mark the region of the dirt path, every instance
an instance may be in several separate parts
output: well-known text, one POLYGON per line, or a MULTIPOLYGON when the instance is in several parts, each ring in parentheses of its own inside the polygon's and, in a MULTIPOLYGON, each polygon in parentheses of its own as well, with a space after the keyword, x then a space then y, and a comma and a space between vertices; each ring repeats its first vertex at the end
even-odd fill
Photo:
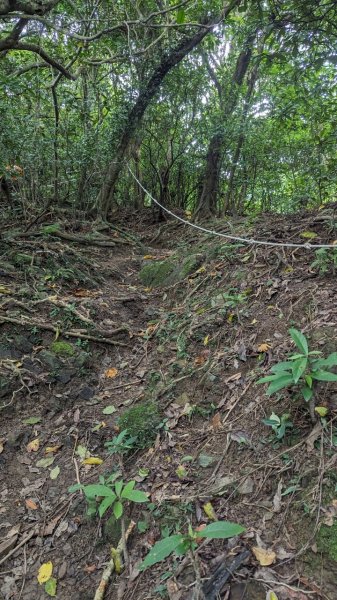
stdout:
POLYGON ((274 590, 279 600, 317 598, 323 561, 326 566, 324 597, 334 600, 335 562, 323 551, 322 540, 315 539, 316 525, 323 518, 333 527, 334 428, 317 430, 314 439, 306 408, 291 398, 288 392, 272 401, 255 382, 271 361, 285 356, 289 345, 287 329, 294 321, 311 332, 318 347, 334 346, 333 305, 327 309, 327 300, 336 294, 334 279, 311 281, 307 262, 242 248, 224 248, 195 240, 181 247, 178 235, 176 261, 194 252, 202 258, 202 266, 178 283, 150 290, 138 279, 141 267, 172 256, 172 244, 161 241, 165 248, 148 249, 147 258, 134 247, 85 250, 85 254, 96 266, 90 275, 104 274, 100 284, 92 285, 54 275, 58 270, 45 262, 29 276, 3 275, 3 314, 19 320, 39 320, 40 328, 3 322, 0 341, 2 413, 0 467, 0 509, 1 519, 0 570, 2 599, 40 599, 48 597, 36 578, 41 563, 52 562, 59 600, 92 600, 111 549, 120 539, 120 527, 111 519, 88 518, 85 501, 79 492, 70 495, 68 488, 78 482, 87 485, 112 474, 121 464, 105 445, 120 431, 119 418, 132 407, 155 401, 161 418, 151 415, 143 433, 144 449, 124 456, 123 480, 136 479, 138 487, 149 494, 152 508, 134 507, 131 516, 139 525, 130 542, 131 580, 120 576, 109 588, 105 598, 154 598, 187 599, 196 576, 188 563, 167 585, 161 573, 171 573, 172 561, 139 575, 135 567, 157 539, 193 524, 210 523, 213 518, 243 523, 247 532, 228 546, 221 539, 205 546, 199 554, 202 577, 209 577, 224 557, 248 549, 249 557, 225 598, 262 599, 268 590, 274 590), (282 415, 290 410, 294 427, 286 440, 279 442, 261 421, 273 412, 282 415), (41 325, 52 322, 58 331, 83 332, 83 338, 67 338, 43 329, 41 325), (95 343, 85 340, 93 321, 98 334, 117 344, 95 343), (315 550, 301 558, 296 557, 307 546, 315 550))

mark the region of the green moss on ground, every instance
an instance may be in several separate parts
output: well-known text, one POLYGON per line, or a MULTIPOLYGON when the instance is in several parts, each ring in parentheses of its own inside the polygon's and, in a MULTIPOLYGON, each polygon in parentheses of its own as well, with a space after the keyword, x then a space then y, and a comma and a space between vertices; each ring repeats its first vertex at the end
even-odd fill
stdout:
POLYGON ((51 344, 50 348, 53 353, 59 356, 63 356, 64 357, 68 356, 72 356, 76 353, 73 347, 70 343, 62 341, 55 341, 51 344))
POLYGON ((157 429, 161 421, 161 417, 157 405, 153 402, 142 402, 128 409, 120 416, 118 423, 121 430, 127 430, 130 436, 136 438, 135 445, 139 448, 145 448, 151 446, 155 439, 157 434, 157 429))
POLYGON ((337 562, 337 521, 331 527, 324 525, 322 525, 317 535, 316 540, 318 550, 328 555, 330 559, 331 559, 337 562))

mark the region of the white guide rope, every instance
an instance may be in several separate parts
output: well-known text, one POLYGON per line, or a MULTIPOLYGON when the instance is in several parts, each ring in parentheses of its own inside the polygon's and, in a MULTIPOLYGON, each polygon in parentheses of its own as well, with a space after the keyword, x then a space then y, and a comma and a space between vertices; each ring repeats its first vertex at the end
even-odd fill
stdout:
POLYGON ((289 248, 303 248, 307 250, 315 250, 320 248, 329 249, 337 249, 337 244, 311 244, 307 242, 302 244, 294 243, 271 242, 269 241, 251 239, 226 234, 205 228, 182 218, 165 207, 157 200, 153 197, 149 191, 145 188, 132 171, 128 165, 128 170, 141 189, 146 193, 151 200, 165 212, 177 220, 193 228, 208 234, 248 244, 289 248))

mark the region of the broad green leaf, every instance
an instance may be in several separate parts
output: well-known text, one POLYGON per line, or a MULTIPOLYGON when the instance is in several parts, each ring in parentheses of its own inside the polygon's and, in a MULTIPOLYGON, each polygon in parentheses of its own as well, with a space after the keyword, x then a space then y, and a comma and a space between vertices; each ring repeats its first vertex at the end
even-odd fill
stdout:
POLYGON ((336 352, 331 354, 325 359, 319 359, 312 362, 312 365, 314 369, 320 369, 326 367, 326 368, 330 368, 337 365, 337 354, 336 352))
POLYGON ((122 502, 118 501, 116 501, 113 506, 113 512, 116 519, 117 520, 122 516, 123 512, 123 506, 122 502))
POLYGON ((127 493, 123 495, 123 497, 133 502, 138 503, 142 503, 147 502, 149 501, 148 496, 145 492, 138 490, 129 490, 131 491, 127 491, 127 493))
POLYGON ((124 494, 127 494, 134 489, 135 483, 134 479, 133 481, 129 481, 125 486, 122 492, 121 491, 121 495, 123 498, 127 498, 127 495, 124 494))
POLYGON ((303 386, 305 387, 301 388, 301 392, 305 401, 308 402, 312 399, 313 395, 313 390, 308 387, 309 386, 303 386))
POLYGON ((277 380, 282 376, 287 376, 291 375, 289 372, 285 371, 281 371, 272 375, 269 375, 259 379, 257 382, 257 384, 265 383, 277 380))
POLYGON ((297 360, 293 363, 292 372, 294 380, 294 383, 297 383, 303 374, 307 366, 307 362, 308 362, 307 358, 303 358, 297 360))
POLYGON ((303 333, 298 330, 294 328, 290 328, 292 329, 289 329, 289 333, 296 345, 303 354, 308 355, 308 345, 307 340, 303 333))
POLYGON ((309 388, 312 388, 313 381, 311 375, 306 375, 305 378, 306 383, 309 388))
POLYGON ((270 384, 267 390, 267 395, 271 395, 280 390, 294 383, 293 376, 289 374, 286 374, 281 376, 270 384))
POLYGON ((337 381, 337 374, 321 370, 323 371, 316 371, 311 374, 314 380, 331 382, 336 381, 337 381))
POLYGON ((242 533, 245 531, 245 528, 238 524, 226 521, 217 521, 206 526, 205 528, 198 532, 198 537, 204 537, 214 539, 225 539, 233 537, 242 533))
POLYGON ((184 535, 178 534, 163 539, 155 543, 154 545, 139 567, 140 570, 143 570, 163 560, 169 556, 179 545, 184 539, 184 535))
POLYGON ((291 361, 283 361, 272 366, 270 370, 275 373, 278 373, 279 371, 283 371, 285 372, 292 369, 293 365, 293 362, 291 361))
POLYGON ((53 577, 51 577, 45 584, 44 589, 47 594, 52 597, 54 597, 56 596, 57 588, 57 580, 53 577))
POLYGON ((69 493, 73 493, 84 488, 84 485, 82 484, 78 484, 78 483, 69 487, 68 490, 69 493))
POLYGON ((112 489, 107 486, 100 484, 91 484, 84 486, 84 490, 86 497, 93 498, 97 496, 109 497, 113 497, 116 498, 116 496, 112 490, 112 489))
POLYGON ((115 497, 111 496, 109 497, 105 497, 100 504, 98 511, 100 517, 102 518, 105 513, 113 504, 115 500, 115 497))
POLYGON ((115 490, 117 497, 120 497, 122 492, 123 486, 124 485, 123 481, 117 481, 115 484, 115 490))

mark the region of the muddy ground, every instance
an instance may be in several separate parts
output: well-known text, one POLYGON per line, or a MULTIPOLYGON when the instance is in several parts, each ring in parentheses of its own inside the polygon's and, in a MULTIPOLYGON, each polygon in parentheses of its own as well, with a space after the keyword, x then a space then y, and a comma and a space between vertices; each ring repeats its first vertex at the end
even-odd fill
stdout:
MULTIPOLYGON (((93 600, 105 566, 121 537, 120 525, 109 512, 102 517, 88 516, 86 500, 80 491, 71 493, 68 488, 77 483, 88 485, 119 471, 124 481, 135 480, 138 489, 147 493, 151 503, 126 506, 128 520, 137 523, 128 541, 129 565, 120 576, 112 575, 105 599, 194 598, 197 575, 189 559, 174 556, 140 573, 138 565, 159 538, 220 519, 242 524, 247 530, 238 538, 200 543, 196 555, 202 586, 211 581, 205 598, 217 598, 212 575, 218 567, 243 557, 217 597, 236 600, 274 599, 336 599, 337 551, 336 509, 337 384, 324 381, 317 387, 316 402, 327 414, 313 422, 306 404, 292 387, 267 397, 266 386, 255 383, 273 365, 295 351, 287 330, 294 326, 308 336, 310 348, 327 354, 337 350, 336 323, 336 282, 333 252, 316 254, 312 250, 237 244, 220 237, 204 235, 176 222, 154 225, 144 218, 127 220, 98 234, 91 234, 91 224, 76 229, 72 223, 46 223, 25 233, 14 226, 5 231, 0 242, 0 417, 0 571, 2 599, 26 600, 48 598, 44 585, 36 580, 41 565, 51 561, 58 599, 93 600), (124 454, 111 453, 106 443, 117 437, 127 416, 129 427, 140 434, 135 444, 124 454), (272 414, 287 415, 291 425, 281 440, 263 421, 272 414), (127 412, 140 406, 138 413, 127 412)), ((209 224, 219 232, 278 241, 332 243, 337 236, 334 210, 327 208, 311 215, 270 216, 209 224)))

